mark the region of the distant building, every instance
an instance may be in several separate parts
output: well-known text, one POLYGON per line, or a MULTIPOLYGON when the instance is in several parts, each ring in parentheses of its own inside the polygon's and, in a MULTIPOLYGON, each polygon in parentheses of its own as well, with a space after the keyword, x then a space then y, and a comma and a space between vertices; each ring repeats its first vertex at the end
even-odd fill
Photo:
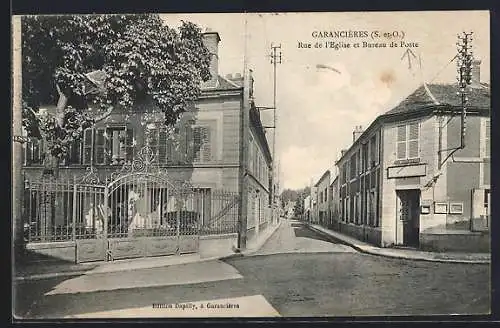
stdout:
POLYGON ((310 221, 311 217, 311 194, 307 195, 303 201, 303 209, 304 207, 303 214, 303 220, 306 221, 310 221))
POLYGON ((339 174, 340 231, 383 247, 399 245, 438 250, 474 251, 489 251, 490 207, 490 153, 491 135, 490 120, 491 110, 489 85, 480 83, 479 70, 480 61, 475 61, 466 120, 465 145, 463 149, 459 149, 461 137, 460 98, 457 94, 458 84, 423 84, 394 108, 374 120, 366 130, 361 133, 356 129, 352 147, 343 152, 337 163, 339 174))
POLYGON ((337 175, 335 177, 330 185, 329 190, 328 200, 329 200, 328 206, 329 210, 329 219, 328 226, 337 230, 339 229, 340 219, 340 202, 338 184, 339 179, 337 175))
POLYGON ((317 190, 316 197, 317 206, 315 214, 314 222, 316 222, 325 226, 330 219, 329 212, 329 198, 330 176, 330 170, 326 170, 321 177, 314 186, 317 190))

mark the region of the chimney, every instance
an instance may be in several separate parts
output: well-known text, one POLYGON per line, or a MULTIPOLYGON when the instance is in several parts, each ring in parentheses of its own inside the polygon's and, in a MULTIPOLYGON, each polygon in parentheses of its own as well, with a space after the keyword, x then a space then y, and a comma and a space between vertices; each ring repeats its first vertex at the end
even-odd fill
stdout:
POLYGON ((472 61, 471 76, 472 79, 470 87, 471 86, 473 88, 480 88, 481 86, 480 81, 481 83, 480 76, 480 70, 481 60, 479 59, 475 59, 472 61))
POLYGON ((210 80, 204 83, 204 87, 210 87, 212 88, 217 87, 218 77, 218 45, 221 40, 219 34, 207 28, 203 35, 203 40, 204 44, 210 52, 211 59, 210 66, 210 72, 211 76, 210 80))
POLYGON ((359 137, 364 131, 362 128, 361 124, 360 126, 356 126, 353 132, 353 144, 359 137))
POLYGON ((341 152, 341 157, 343 157, 347 151, 346 149, 342 149, 341 152))

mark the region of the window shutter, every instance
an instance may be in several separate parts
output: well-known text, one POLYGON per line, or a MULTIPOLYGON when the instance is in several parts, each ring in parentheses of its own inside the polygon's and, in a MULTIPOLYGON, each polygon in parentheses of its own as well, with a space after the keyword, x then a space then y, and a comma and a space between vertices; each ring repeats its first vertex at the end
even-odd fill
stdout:
POLYGON ((397 159, 405 159, 407 155, 406 150, 407 145, 406 144, 406 126, 398 126, 397 135, 397 159))
POLYGON ((416 123, 414 124, 410 124, 409 126, 408 157, 409 158, 418 158, 419 156, 419 125, 420 124, 416 123))
POLYGON ((127 161, 129 161, 133 160, 134 156, 134 147, 133 143, 134 139, 134 130, 131 128, 126 128, 125 137, 125 157, 127 161))
POLYGON ((201 155, 202 151, 202 128, 200 127, 195 127, 193 133, 193 141, 194 161, 199 162, 202 157, 201 155))
POLYGON ((211 150, 211 137, 210 132, 211 132, 209 127, 203 127, 201 128, 202 146, 202 153, 203 157, 202 158, 204 162, 207 162, 211 161, 211 155, 212 157, 211 150))
POLYGON ((249 140, 249 156, 248 160, 249 166, 249 171, 252 172, 253 172, 253 159, 254 155, 253 152, 253 148, 252 137, 250 137, 249 140))
POLYGON ((190 162, 194 160, 194 146, 193 133, 195 129, 193 129, 192 124, 191 122, 188 122, 185 127, 185 145, 183 151, 185 161, 190 162))
POLYGON ((83 164, 89 164, 91 163, 92 155, 92 135, 93 130, 89 128, 84 131, 83 146, 84 150, 83 151, 83 164))
POLYGON ((95 151, 96 157, 96 164, 105 164, 105 134, 104 136, 105 129, 97 129, 96 134, 96 153, 95 151))
POLYGON ((490 141, 491 131, 491 123, 489 119, 485 121, 485 155, 486 157, 490 157, 491 151, 491 145, 490 141))
POLYGON ((167 131, 164 129, 160 129, 159 134, 159 144, 158 157, 159 163, 166 163, 167 161, 167 150, 168 144, 167 135, 167 131))

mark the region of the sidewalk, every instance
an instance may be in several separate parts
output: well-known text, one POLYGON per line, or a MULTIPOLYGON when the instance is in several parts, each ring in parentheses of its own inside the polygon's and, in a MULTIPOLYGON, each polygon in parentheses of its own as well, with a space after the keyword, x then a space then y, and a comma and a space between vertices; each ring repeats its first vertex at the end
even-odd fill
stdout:
POLYGON ((341 233, 328 229, 316 224, 305 223, 306 225, 316 232, 323 234, 338 240, 352 247, 358 251, 363 253, 393 258, 414 260, 438 262, 455 263, 480 264, 489 264, 491 261, 491 253, 450 253, 431 252, 416 250, 389 248, 383 248, 377 247, 341 233))
POLYGON ((127 271, 154 268, 184 264, 217 260, 223 259, 235 256, 246 256, 258 251, 277 229, 282 221, 269 228, 263 233, 253 242, 248 245, 247 249, 240 253, 236 253, 230 249, 216 256, 203 258, 198 254, 190 254, 152 257, 131 259, 117 260, 110 262, 95 262, 78 264, 63 261, 50 263, 42 263, 38 262, 23 264, 18 263, 14 269, 14 281, 22 281, 46 279, 60 277, 70 277, 82 275, 90 275, 102 273, 127 271))

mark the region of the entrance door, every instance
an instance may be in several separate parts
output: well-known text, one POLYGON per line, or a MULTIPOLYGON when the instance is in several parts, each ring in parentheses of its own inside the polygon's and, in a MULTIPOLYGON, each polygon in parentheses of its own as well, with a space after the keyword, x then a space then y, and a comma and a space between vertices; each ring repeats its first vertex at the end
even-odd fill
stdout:
POLYGON ((403 245, 408 246, 415 247, 419 247, 419 226, 420 206, 419 202, 420 198, 420 190, 402 190, 396 192, 400 201, 400 219, 403 225, 403 245))

